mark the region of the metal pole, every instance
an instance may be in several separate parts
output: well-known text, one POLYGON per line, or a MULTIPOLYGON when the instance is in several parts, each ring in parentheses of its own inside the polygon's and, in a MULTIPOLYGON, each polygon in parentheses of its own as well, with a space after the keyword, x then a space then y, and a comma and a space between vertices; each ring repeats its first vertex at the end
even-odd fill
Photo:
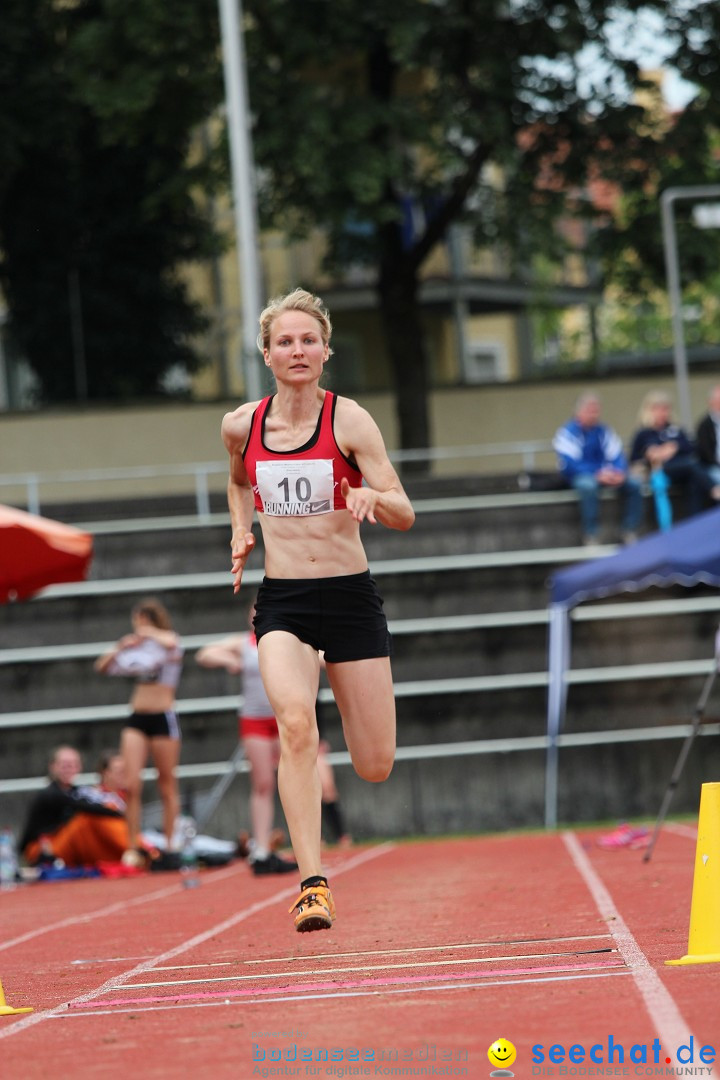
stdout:
POLYGON ((667 282, 671 310, 673 331, 673 349, 679 413, 682 424, 689 433, 693 430, 693 423, 689 392, 687 356, 685 345, 682 309, 682 301, 677 242, 673 209, 673 203, 680 199, 691 199, 720 197, 720 185, 700 185, 665 189, 661 196, 661 214, 667 282))
POLYGON ((680 421, 688 432, 692 430, 692 422, 688 383, 687 357, 685 346, 679 269, 676 236, 673 211, 673 203, 676 196, 672 189, 664 192, 661 197, 661 208, 665 259, 668 293, 670 302, 673 334, 673 350, 680 421))
POLYGON ((260 357, 257 348, 258 317, 262 308, 258 251, 257 213, 249 116, 249 110, 243 34, 241 28, 242 15, 241 0, 219 0, 227 115, 231 160, 232 185, 236 232, 236 245, 242 296, 242 367, 245 385, 245 396, 249 401, 261 397, 260 357))
POLYGON ((548 660, 549 677, 548 696, 546 771, 545 776, 545 828, 552 829, 557 827, 558 813, 559 735, 563 725, 567 699, 567 673, 570 645, 570 617, 568 608, 562 604, 554 603, 550 606, 548 660))
POLYGON ((74 267, 68 271, 68 285, 69 301, 74 368, 75 386, 77 400, 83 401, 87 400, 88 395, 86 358, 81 295, 78 270, 74 267))
POLYGON ((198 518, 201 522, 208 522, 210 515, 210 502, 208 486, 208 477, 207 470, 201 466, 197 466, 195 470, 196 513, 198 518))
POLYGON ((686 761, 695 739, 699 733, 700 727, 703 720, 705 708, 720 666, 720 660, 716 658, 714 667, 707 678, 702 692, 693 714, 691 731, 686 737, 674 768, 663 798, 650 843, 643 856, 643 861, 648 862, 651 857, 660 832, 679 782, 686 761))

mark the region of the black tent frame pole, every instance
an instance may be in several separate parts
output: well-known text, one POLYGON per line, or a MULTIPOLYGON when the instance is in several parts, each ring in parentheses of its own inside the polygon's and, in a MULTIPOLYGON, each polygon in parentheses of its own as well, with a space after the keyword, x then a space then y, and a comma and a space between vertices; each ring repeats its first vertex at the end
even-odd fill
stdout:
POLYGON ((720 657, 716 656, 714 666, 707 678, 700 696, 694 710, 692 717, 692 727, 685 739, 663 798, 658 816, 650 842, 643 854, 643 861, 648 862, 651 856, 677 787, 686 761, 700 728, 704 715, 705 708, 720 666, 720 657))

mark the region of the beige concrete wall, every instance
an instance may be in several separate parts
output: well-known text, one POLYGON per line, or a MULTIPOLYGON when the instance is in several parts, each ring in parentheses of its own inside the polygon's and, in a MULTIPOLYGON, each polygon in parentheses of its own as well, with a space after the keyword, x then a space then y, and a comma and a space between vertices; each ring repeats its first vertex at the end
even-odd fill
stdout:
MULTIPOLYGON (((171 467, 202 462, 224 464, 225 456, 219 433, 222 416, 234 403, 209 404, 169 404, 143 407, 88 410, 44 411, 28 414, 0 415, 0 476, 30 473, 52 474, 68 470, 117 469, 154 465, 171 467)), ((582 382, 554 382, 533 384, 504 384, 437 391, 431 397, 431 419, 435 446, 454 447, 549 439, 557 426, 571 414, 576 395, 589 386, 582 382)), ((674 394, 674 378, 656 379, 636 378, 606 381, 597 386, 603 403, 605 419, 627 440, 636 426, 639 402, 647 389, 662 388, 674 394)), ((161 480, 99 481, 83 485, 43 482, 41 492, 43 501, 58 501, 82 496, 95 498, 193 490, 193 479, 166 477, 161 480)), ((358 397, 380 424, 389 449, 398 448, 397 426, 390 394, 358 397)), ((462 459, 437 467, 441 472, 494 472, 517 471, 521 465, 517 456, 462 459)), ((691 379, 692 416, 699 417, 705 411, 707 391, 718 377, 696 376, 691 379)), ((23 504, 25 488, 20 484, 0 486, 0 502, 23 504)), ((548 453, 537 460, 537 468, 553 468, 554 458, 548 453)), ((222 469, 213 479, 213 490, 222 490, 225 481, 222 469)))
MULTIPOLYGON (((551 382, 538 384, 505 384, 481 388, 477 397, 467 388, 439 395, 435 404, 443 418, 437 429, 447 434, 448 445, 463 442, 487 443, 513 441, 518 439, 539 440, 551 437, 557 426, 571 414, 578 394, 590 388, 599 394, 603 408, 603 419, 617 430, 626 443, 638 425, 638 411, 642 398, 649 390, 662 389, 677 403, 676 385, 673 375, 662 378, 639 376, 593 383, 576 381, 551 382), (452 415, 455 411, 457 418, 457 430, 467 433, 474 427, 476 434, 471 438, 461 439, 452 437, 452 415)), ((708 390, 720 379, 708 374, 689 379, 693 424, 706 411, 708 390)), ((541 465, 554 466, 554 458, 550 454, 541 465)))

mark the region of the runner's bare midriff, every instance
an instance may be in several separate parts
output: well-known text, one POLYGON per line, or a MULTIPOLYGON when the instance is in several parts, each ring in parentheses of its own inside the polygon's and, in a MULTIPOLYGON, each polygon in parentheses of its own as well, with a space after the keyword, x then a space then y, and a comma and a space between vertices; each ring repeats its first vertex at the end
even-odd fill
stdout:
POLYGON ((265 575, 270 578, 316 578, 361 573, 368 569, 367 558, 360 537, 359 525, 346 510, 338 510, 325 514, 302 517, 275 517, 259 512, 265 547, 265 575))
POLYGON ((130 700, 130 705, 134 712, 141 713, 160 713, 175 709, 175 692, 171 687, 156 683, 140 683, 135 687, 130 700))

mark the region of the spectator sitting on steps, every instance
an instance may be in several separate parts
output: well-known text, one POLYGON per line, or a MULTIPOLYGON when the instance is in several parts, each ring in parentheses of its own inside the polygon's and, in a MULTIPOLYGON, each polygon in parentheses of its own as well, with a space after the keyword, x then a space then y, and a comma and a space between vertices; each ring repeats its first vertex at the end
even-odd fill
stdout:
POLYGON ((720 484, 720 384, 716 384, 710 391, 708 397, 708 411, 699 421, 696 431, 696 451, 701 464, 710 477, 714 484, 720 484))
POLYGON ((24 831, 19 845, 22 855, 30 865, 61 859, 68 868, 95 865, 101 861, 119 862, 129 846, 129 833, 126 819, 121 811, 86 795, 73 783, 81 770, 81 757, 73 747, 59 746, 52 754, 48 768, 50 783, 36 795, 30 806, 24 831))
POLYGON ((687 516, 691 516, 703 510, 707 500, 720 501, 720 485, 715 484, 697 458, 692 440, 683 429, 672 420, 672 407, 669 395, 660 390, 654 390, 645 395, 639 411, 639 428, 632 439, 631 462, 646 465, 652 470, 662 470, 670 484, 681 486, 684 492, 687 516))
POLYGON ((621 439, 614 430, 600 421, 601 407, 599 396, 592 392, 584 392, 577 400, 573 417, 556 431, 553 441, 560 472, 577 493, 579 498, 583 544, 590 545, 598 543, 599 498, 601 487, 613 490, 623 499, 622 537, 625 544, 636 540, 643 509, 641 481, 629 474, 621 439))

